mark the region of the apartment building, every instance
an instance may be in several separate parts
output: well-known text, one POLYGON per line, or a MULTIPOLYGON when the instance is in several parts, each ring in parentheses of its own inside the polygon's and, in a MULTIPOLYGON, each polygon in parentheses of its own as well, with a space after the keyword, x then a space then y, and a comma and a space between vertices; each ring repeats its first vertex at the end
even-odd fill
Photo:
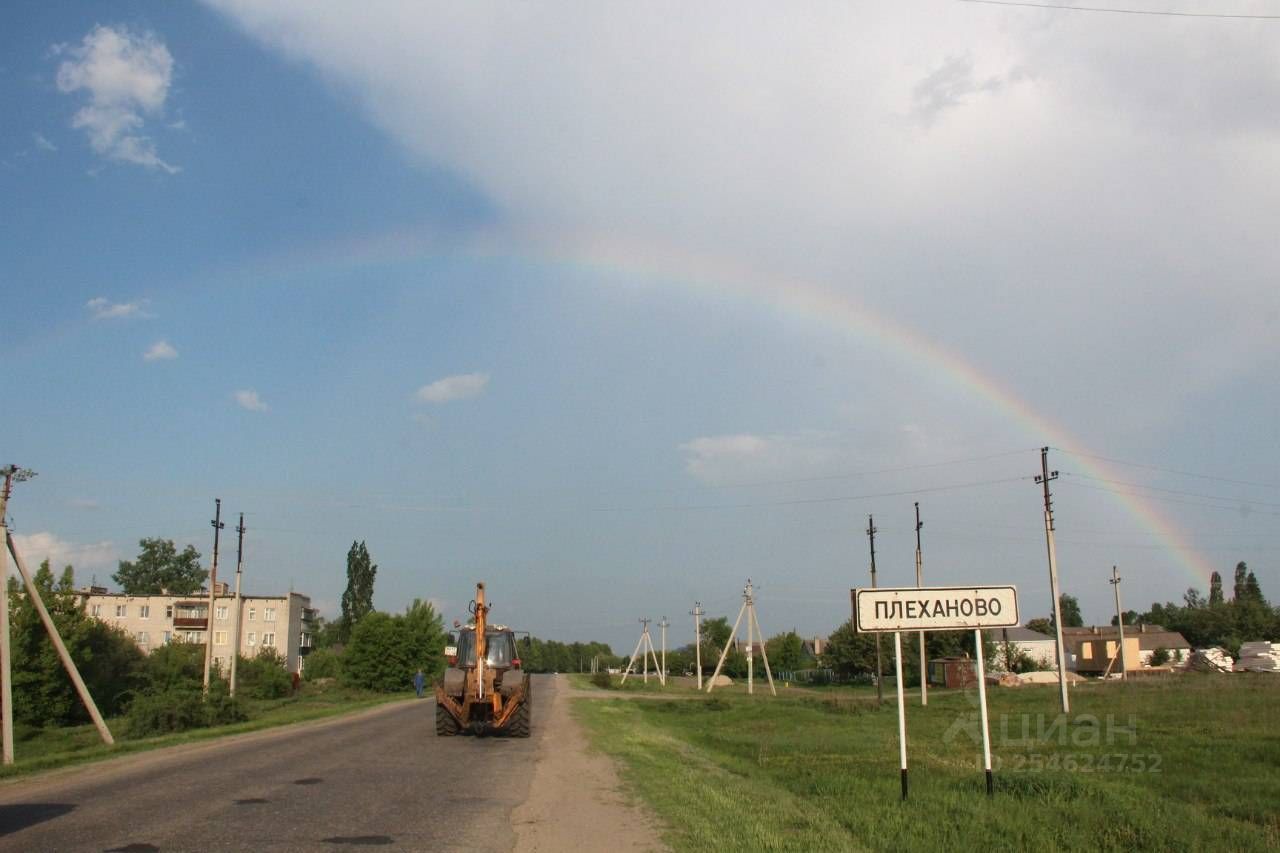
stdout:
MULTIPOLYGON (((126 630, 144 652, 148 652, 161 645, 176 641, 204 645, 209 629, 213 631, 213 657, 223 672, 228 671, 233 648, 235 597, 219 582, 210 621, 208 590, 185 596, 163 595, 134 596, 108 592, 104 587, 92 587, 78 591, 84 610, 93 617, 126 630)), ((284 658, 287 671, 300 672, 311 649, 317 614, 307 595, 292 592, 276 596, 242 595, 240 601, 240 653, 243 658, 255 657, 264 649, 275 649, 284 658)))

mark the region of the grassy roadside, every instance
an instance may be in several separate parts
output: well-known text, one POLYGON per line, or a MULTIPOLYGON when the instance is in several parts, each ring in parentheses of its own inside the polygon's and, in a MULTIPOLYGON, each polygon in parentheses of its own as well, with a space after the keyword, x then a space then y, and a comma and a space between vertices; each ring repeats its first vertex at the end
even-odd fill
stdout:
POLYGON ((93 725, 46 729, 23 727, 15 729, 15 765, 0 767, 0 781, 58 767, 91 762, 158 748, 207 740, 350 713, 412 696, 412 691, 390 694, 374 693, 336 686, 317 686, 306 682, 296 695, 276 700, 249 701, 250 719, 245 722, 132 740, 124 736, 124 718, 107 719, 107 723, 116 741, 114 746, 103 745, 93 725))
POLYGON ((1280 678, 1265 676, 1190 676, 1144 684, 1091 686, 1075 690, 1071 720, 1059 719, 1052 688, 997 689, 989 693, 997 786, 995 798, 985 797, 974 698, 964 692, 932 693, 928 708, 908 707, 911 797, 900 803, 895 706, 878 707, 864 692, 749 697, 731 692, 679 702, 638 702, 625 697, 574 701, 574 710, 598 748, 619 760, 624 778, 671 828, 666 840, 676 850, 843 850, 960 849, 1125 850, 1280 850, 1280 729, 1277 725, 1280 678))

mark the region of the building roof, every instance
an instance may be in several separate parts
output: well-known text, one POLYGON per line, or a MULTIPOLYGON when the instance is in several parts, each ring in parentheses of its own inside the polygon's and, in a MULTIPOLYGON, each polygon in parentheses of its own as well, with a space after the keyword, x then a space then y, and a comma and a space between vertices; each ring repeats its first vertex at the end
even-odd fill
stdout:
MULTIPOLYGON (((1159 625, 1139 624, 1125 627, 1125 639, 1138 638, 1141 651, 1153 651, 1160 648, 1171 649, 1190 649, 1190 643, 1178 632, 1169 630, 1159 625)), ((1092 626, 1088 627, 1063 627, 1064 642, 1070 647, 1078 648, 1081 643, 1090 640, 1108 640, 1115 641, 1118 637, 1118 628, 1114 626, 1092 626)))
POLYGON ((1055 638, 1049 635, 1038 632, 1022 626, 1014 626, 1016 627, 988 629, 984 632, 987 638, 994 641, 1002 642, 1006 639, 1011 642, 1041 642, 1046 641, 1053 642, 1055 638))

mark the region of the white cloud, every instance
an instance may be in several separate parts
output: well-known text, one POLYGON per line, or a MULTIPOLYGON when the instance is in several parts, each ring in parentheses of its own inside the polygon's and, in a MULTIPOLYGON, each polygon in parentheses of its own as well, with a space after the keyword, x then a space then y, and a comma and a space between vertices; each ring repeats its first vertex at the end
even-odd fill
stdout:
POLYGON ((70 564, 81 570, 112 566, 118 559, 114 543, 108 540, 86 544, 78 544, 61 539, 51 532, 39 532, 31 534, 14 534, 15 545, 32 572, 43 560, 48 559, 54 572, 58 574, 65 565, 70 564))
POLYGON ((136 34, 125 28, 98 26, 85 36, 79 46, 60 46, 56 51, 70 56, 59 67, 56 79, 59 90, 66 94, 86 90, 90 101, 74 115, 72 126, 85 130, 95 151, 105 157, 174 173, 179 169, 159 158, 152 139, 142 133, 146 116, 159 114, 164 107, 172 79, 173 59, 166 46, 151 32, 136 34))
POLYGON ((97 499, 76 497, 67 501, 68 506, 76 509, 91 510, 96 510, 100 508, 100 503, 97 499))
POLYGON ((160 340, 153 344, 143 355, 144 361, 150 361, 176 359, 179 354, 177 350, 165 340, 160 340))
POLYGON ((54 152, 58 150, 57 146, 43 135, 37 132, 33 134, 33 139, 36 147, 43 151, 54 152))
POLYGON ((442 403, 476 396, 483 392, 489 381, 488 373, 469 373, 442 378, 420 388, 416 391, 415 396, 419 401, 434 403, 442 403))
POLYGON ((90 311, 92 319, 98 320, 121 319, 135 317, 147 317, 152 316, 143 311, 144 302, 140 301, 121 303, 115 303, 103 297, 96 297, 86 302, 85 307, 90 311))
POLYGON ((261 399, 257 391, 245 389, 234 392, 234 399, 239 406, 249 411, 260 412, 266 412, 269 408, 267 403, 261 399))
POLYGON ((790 434, 768 435, 740 434, 700 437, 680 445, 679 449, 686 454, 686 470, 697 479, 712 485, 724 485, 779 478, 813 476, 831 473, 833 464, 840 460, 843 452, 832 433, 806 431, 790 434))

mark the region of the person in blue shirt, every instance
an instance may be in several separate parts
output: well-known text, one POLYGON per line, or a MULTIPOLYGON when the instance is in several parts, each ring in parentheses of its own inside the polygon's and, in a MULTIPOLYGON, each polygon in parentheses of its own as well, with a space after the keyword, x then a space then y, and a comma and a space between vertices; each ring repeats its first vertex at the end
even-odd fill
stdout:
POLYGON ((418 698, 422 698, 424 694, 425 677, 423 672, 420 668, 415 675, 413 681, 416 692, 418 698))

